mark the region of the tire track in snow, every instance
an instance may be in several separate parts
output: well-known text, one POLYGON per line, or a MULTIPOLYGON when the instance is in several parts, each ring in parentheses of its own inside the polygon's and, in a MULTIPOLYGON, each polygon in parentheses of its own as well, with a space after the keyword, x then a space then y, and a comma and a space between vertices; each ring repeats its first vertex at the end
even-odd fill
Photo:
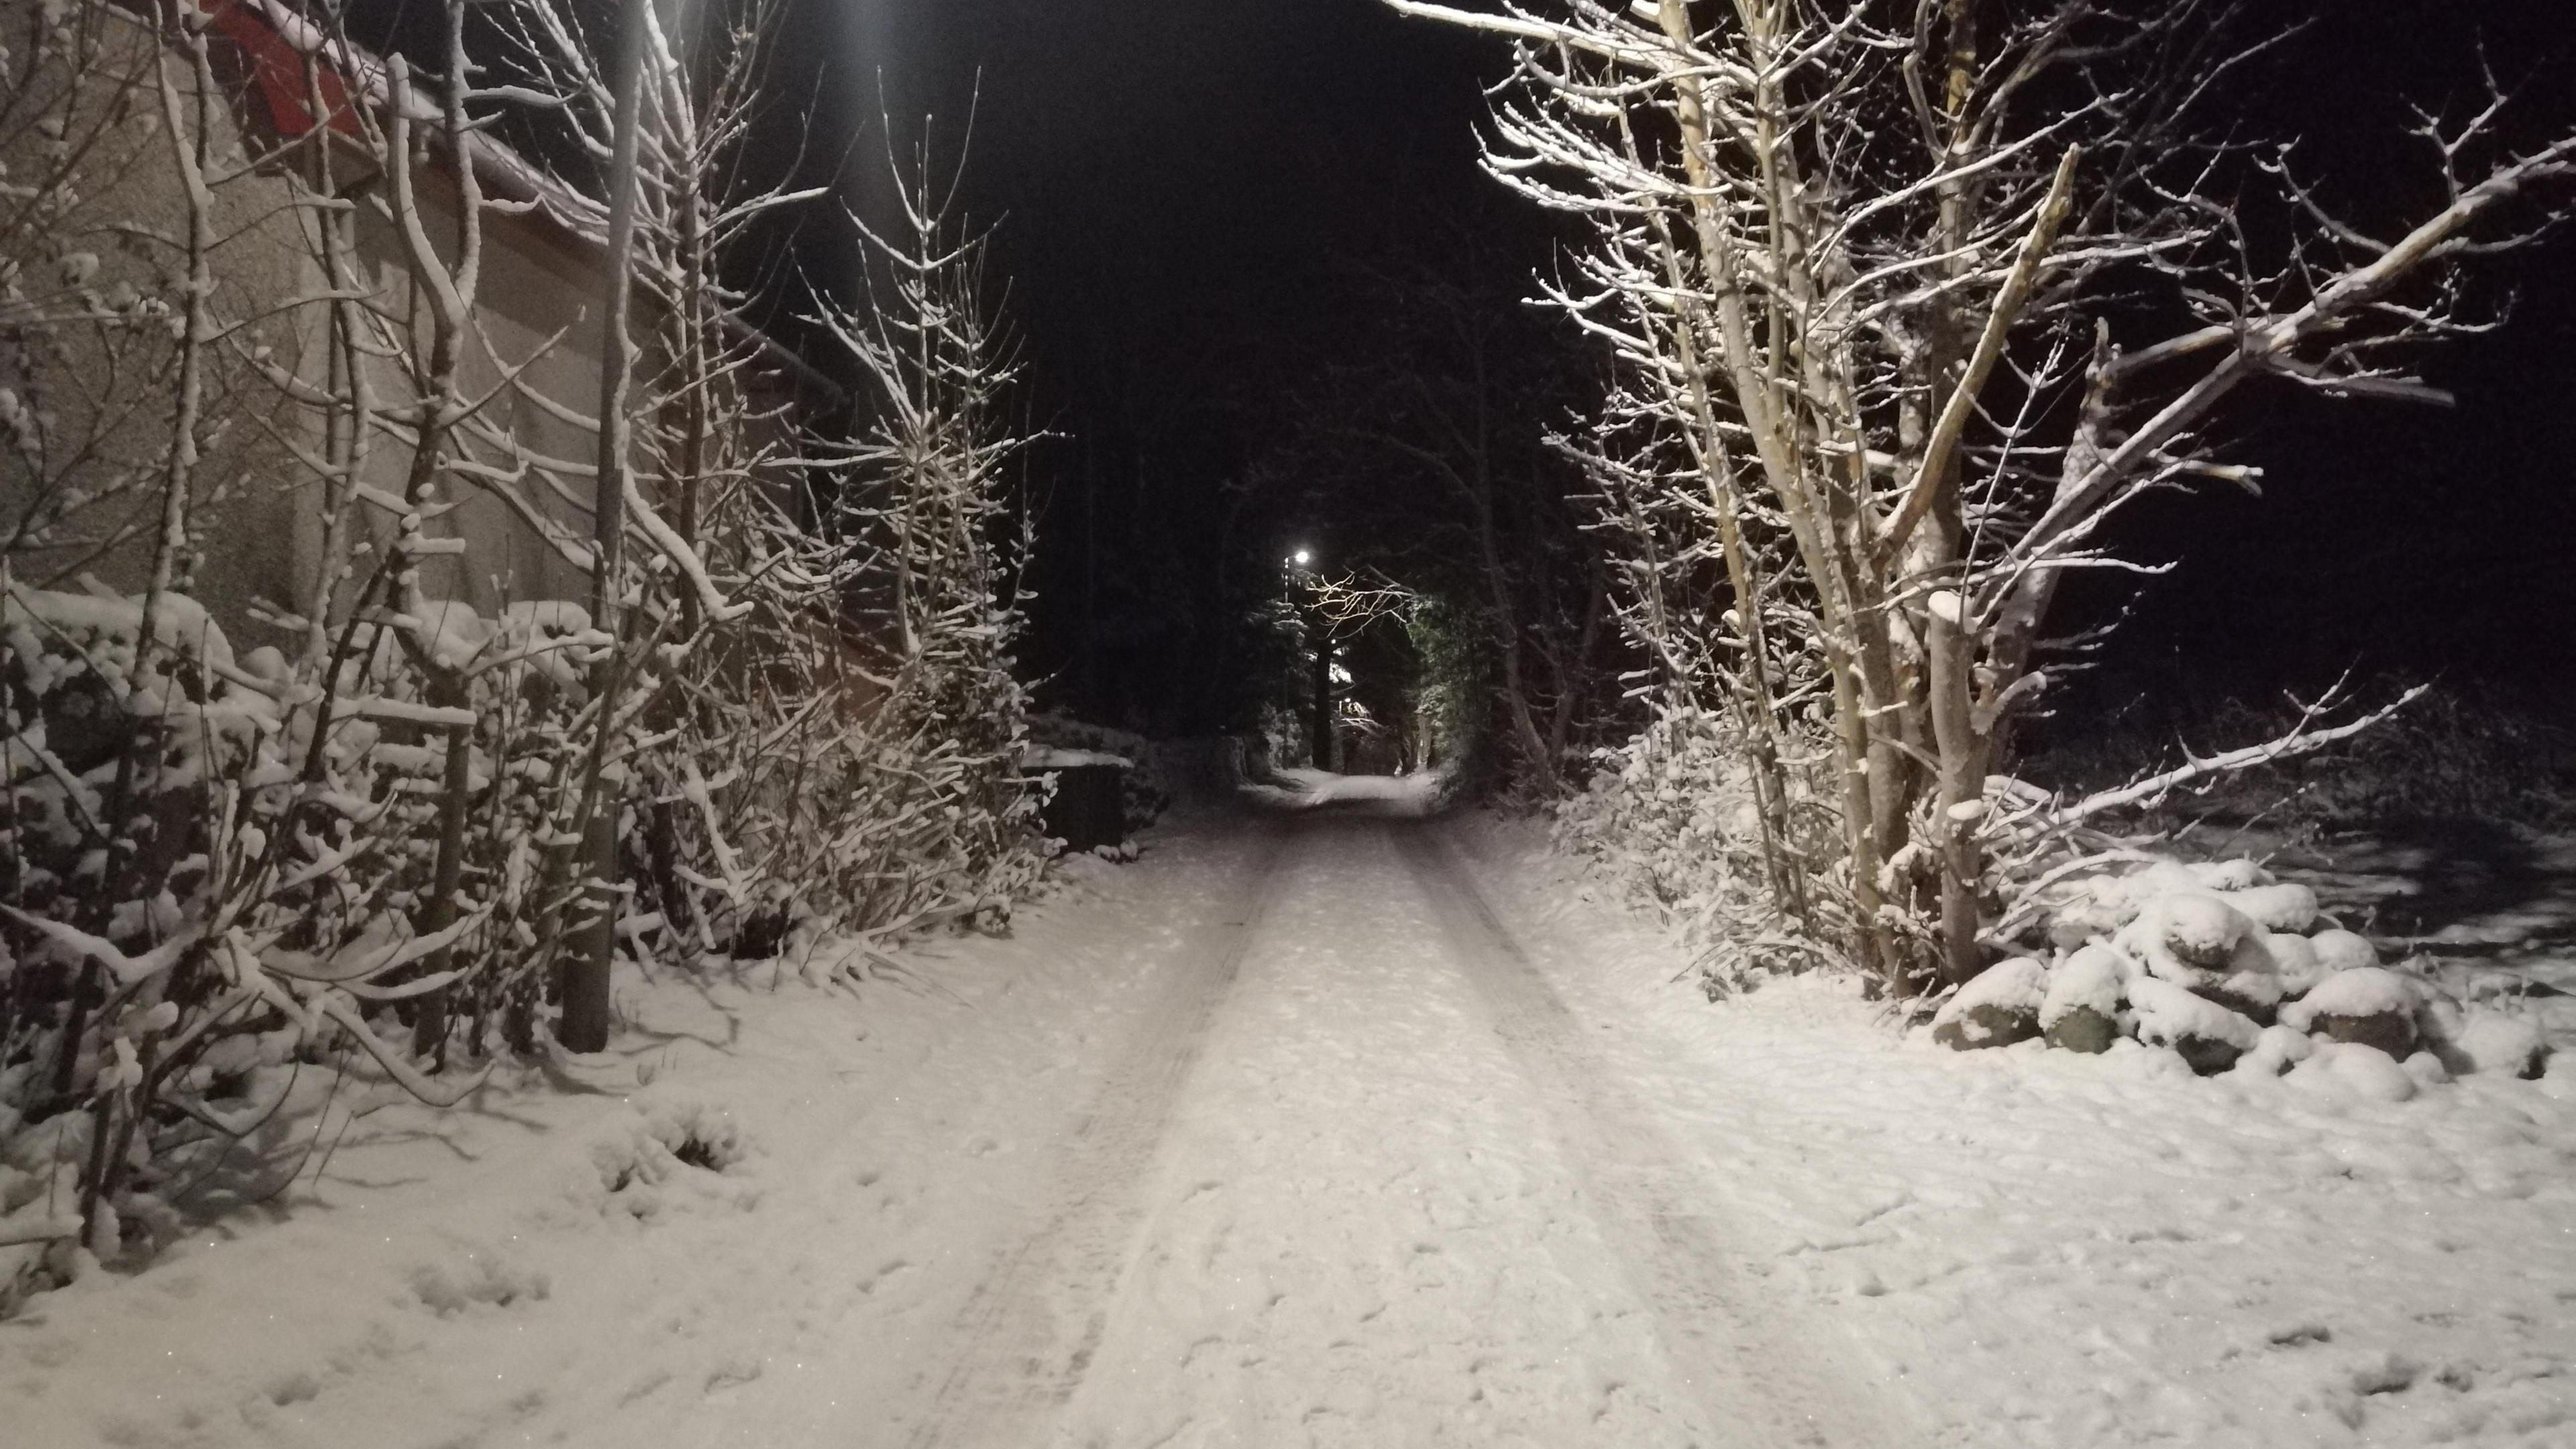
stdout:
POLYGON ((1638 1298, 1651 1306, 1675 1368, 1711 1414, 1746 1449, 1809 1446, 1850 1449, 1894 1443, 1849 1384, 1832 1381, 1829 1355, 1763 1329, 1753 1286, 1732 1268, 1720 1225, 1706 1211, 1707 1187, 1686 1167, 1645 1108, 1595 1054, 1560 996, 1499 918, 1453 853, 1429 825, 1394 828, 1402 857, 1450 940, 1453 955, 1492 1013, 1497 1035, 1545 1100, 1561 1145, 1582 1173, 1594 1217, 1621 1259, 1638 1298))
POLYGON ((1176 980, 1144 1019, 1083 1115, 1071 1125, 1065 1163, 1033 1231, 1002 1259, 959 1314, 955 1338, 961 1349, 906 1442, 908 1449, 1016 1449, 1044 1437, 1039 1421, 1072 1399, 1102 1338, 1128 1254, 1149 1207, 1140 1194, 1180 1093, 1199 1057, 1216 1010, 1238 976, 1251 943, 1276 896, 1289 832, 1275 824, 1263 829, 1241 881, 1184 953, 1176 980))

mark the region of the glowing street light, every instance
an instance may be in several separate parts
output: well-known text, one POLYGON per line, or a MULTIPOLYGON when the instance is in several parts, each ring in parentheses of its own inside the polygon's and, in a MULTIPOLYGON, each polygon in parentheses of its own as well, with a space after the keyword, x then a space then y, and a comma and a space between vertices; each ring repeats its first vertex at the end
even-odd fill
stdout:
POLYGON ((1311 561, 1311 554, 1309 550, 1299 549, 1292 555, 1292 562, 1299 566, 1307 566, 1311 561))

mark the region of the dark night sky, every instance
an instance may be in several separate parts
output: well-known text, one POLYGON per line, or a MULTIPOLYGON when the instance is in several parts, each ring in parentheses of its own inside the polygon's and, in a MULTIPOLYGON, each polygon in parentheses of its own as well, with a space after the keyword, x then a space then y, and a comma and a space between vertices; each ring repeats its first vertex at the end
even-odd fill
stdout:
MULTIPOLYGON (((1333 358, 1360 305, 1346 277, 1350 264, 1390 257, 1422 214, 1472 205, 1489 184, 1476 172, 1473 128, 1483 109, 1479 77, 1502 57, 1473 39, 1399 21, 1372 0, 906 0, 847 11, 861 47, 882 57, 887 105, 899 118, 929 109, 952 138, 975 109, 967 198, 979 216, 999 222, 995 254, 1012 287, 1011 317, 1025 338, 1036 418, 1063 433, 1032 465, 1044 532, 1032 665, 1055 678, 1054 699, 1088 713, 1166 728, 1205 728, 1216 722, 1233 643, 1212 618, 1230 572, 1278 545, 1223 492, 1276 423, 1267 404, 1333 358)), ((852 88, 871 113, 878 82, 866 76, 852 88)))
MULTIPOLYGON (((1064 435, 1032 467, 1048 533, 1033 663, 1057 675, 1058 699, 1167 726, 1208 724, 1171 700, 1225 664, 1197 611, 1221 549, 1257 556, 1279 541, 1239 537, 1220 487, 1264 441, 1266 401, 1335 357, 1362 306, 1344 264, 1404 254, 1425 213, 1461 212, 1545 254, 1536 223, 1478 200, 1472 134, 1497 47, 1397 19, 1366 0, 808 0, 802 23, 836 26, 844 126, 875 110, 875 67, 897 116, 932 110, 952 136, 981 77, 969 202, 1001 225, 997 247, 1028 348, 1033 406, 1064 435), (1105 682, 1079 668, 1086 619, 1105 649, 1149 660, 1141 673, 1105 682)), ((2207 496, 2142 511, 2128 544, 2145 558, 2188 557, 2148 592, 2103 671, 2113 691, 2188 682, 2258 693, 2276 678, 2309 681, 2352 663, 2397 672, 2441 670, 2563 690, 2576 596, 2576 237, 2500 271, 2521 293, 2510 327, 2429 360, 2429 376, 2461 392, 2457 411, 2403 410, 2262 392, 2230 419, 2242 456, 2269 468, 2265 498, 2207 496)), ((2473 27, 2506 78, 2528 74, 2534 120, 2576 110, 2576 19, 2565 5, 2524 0, 2356 0, 2332 5, 2246 104, 2255 129, 2306 137, 2311 163, 2340 176, 2361 213, 2409 199, 2391 136, 2408 98, 2435 104, 2473 82, 2473 27)))

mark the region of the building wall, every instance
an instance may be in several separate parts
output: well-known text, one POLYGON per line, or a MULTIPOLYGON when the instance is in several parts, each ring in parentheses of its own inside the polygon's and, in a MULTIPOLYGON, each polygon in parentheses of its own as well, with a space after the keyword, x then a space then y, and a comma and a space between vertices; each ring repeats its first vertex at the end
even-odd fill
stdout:
MULTIPOLYGON (((0 385, 43 422, 41 444, 22 431, 0 456, 0 528, 14 579, 27 586, 68 587, 85 573, 118 590, 140 590, 147 578, 161 501, 157 479, 173 440, 175 329, 184 274, 182 191, 151 68, 162 52, 147 30, 118 11, 88 12, 95 49, 81 66, 78 104, 56 104, 72 84, 70 57, 30 63, 35 47, 12 46, 10 108, 0 127, 0 157, 13 181, 30 185, 62 164, 77 202, 62 213, 0 233, 0 265, 15 264, 10 325, 0 337, 0 385), (44 516, 63 520, 47 537, 28 532, 44 516), (91 502, 65 510, 63 500, 84 494, 91 502)), ((216 190, 216 311, 246 324, 208 359, 198 482, 201 586, 243 616, 251 605, 286 606, 294 556, 292 530, 280 527, 297 468, 282 436, 300 425, 247 358, 253 354, 301 371, 312 336, 303 315, 266 315, 313 283, 298 216, 281 182, 256 175, 216 190)), ((0 0, 13 41, 35 29, 34 4, 0 0)), ((239 163, 238 131, 220 108, 217 150, 226 169, 239 163)), ((182 66, 172 60, 172 76, 193 96, 182 66)))
MULTIPOLYGON (((7 550, 13 576, 27 586, 68 587, 84 572, 119 592, 139 592, 148 577, 161 494, 151 479, 171 440, 170 318, 180 296, 172 238, 185 228, 184 196, 151 75, 157 60, 194 103, 187 64, 130 15, 101 7, 90 12, 100 47, 84 68, 91 97, 71 115, 64 133, 85 140, 76 169, 77 214, 48 234, 0 235, 0 257, 30 276, 59 274, 73 257, 97 258, 86 289, 96 297, 140 299, 135 321, 115 326, 0 327, 0 387, 53 417, 52 436, 82 440, 82 460, 67 468, 0 448, 0 540, 69 488, 124 482, 52 541, 22 537, 7 550)), ((252 356, 318 390, 328 382, 328 313, 314 298, 325 289, 307 190, 279 164, 252 165, 280 144, 234 87, 209 106, 219 171, 233 177, 217 191, 216 312, 243 329, 211 362, 205 451, 193 496, 201 548, 193 590, 240 645, 289 642, 259 618, 300 613, 322 567, 322 479, 298 454, 321 455, 326 418, 265 378, 252 356)), ((461 379, 470 396, 491 395, 483 414, 534 452, 587 468, 596 453, 595 429, 566 421, 527 396, 531 391, 586 419, 598 412, 606 296, 596 246, 541 212, 518 216, 487 209, 476 327, 461 379)), ((488 612, 507 600, 587 598, 589 575, 485 489, 454 481, 452 504, 426 531, 467 540, 467 552, 424 562, 423 591, 488 612)), ((355 245, 379 315, 426 350, 428 330, 382 177, 366 176, 353 147, 333 156, 335 183, 356 212, 355 245)), ((591 478, 529 473, 518 488, 571 539, 588 541, 591 478)), ((431 163, 415 177, 424 227, 443 255, 453 258, 461 193, 451 167, 431 163)), ((13 180, 38 174, 55 138, 23 122, 0 126, 0 156, 13 180)), ((399 495, 411 461, 403 440, 380 430, 371 439, 369 482, 399 495)), ((19 111, 67 82, 66 66, 11 63, 19 111)), ((416 397, 407 359, 382 358, 370 372, 380 407, 416 397)), ((32 0, 0 0, 0 23, 21 35, 37 9, 32 0)), ((379 548, 394 535, 392 518, 362 505, 356 516, 379 548)), ((466 435, 466 455, 499 467, 512 460, 466 435)), ((633 331, 649 347, 655 317, 639 303, 633 331)), ((773 373, 754 385, 776 389, 787 380, 773 373)))

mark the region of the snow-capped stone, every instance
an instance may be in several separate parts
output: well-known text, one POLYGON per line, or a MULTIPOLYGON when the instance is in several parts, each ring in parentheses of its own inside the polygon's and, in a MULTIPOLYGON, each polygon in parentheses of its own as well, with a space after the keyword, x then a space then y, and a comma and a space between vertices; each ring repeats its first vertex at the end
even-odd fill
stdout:
POLYGON ((2244 857, 2221 861, 2193 863, 2185 868, 2202 889, 2217 892, 2234 892, 2267 885, 2272 879, 2271 875, 2255 862, 2244 857))
POLYGON ((2243 914, 2214 894, 2177 892, 2154 897, 2116 939, 2116 944, 2141 961, 2152 975, 2184 985, 2203 984, 2229 967, 2237 945, 2256 927, 2243 914))
POLYGON ((2274 1025, 2262 1029, 2253 1048, 2238 1060, 2233 1070, 2239 1074, 2277 1076, 2309 1058, 2315 1051, 2315 1043, 2305 1034, 2284 1026, 2274 1025))
POLYGON ((2422 1088, 2446 1085, 2453 1081, 2453 1076, 2436 1054, 2429 1051, 2419 1050, 2400 1062, 2401 1069, 2422 1088))
POLYGON ((2138 972, 2133 963, 2109 946, 2096 942, 2078 950, 2048 974, 2039 1018, 2043 1029, 2077 1008, 2090 1008, 2108 1015, 2118 1011, 2127 981, 2138 972))
POLYGON ((2326 1092, 2367 1100, 2391 1103, 2407 1101, 2417 1094, 2418 1082, 2388 1053, 2372 1045, 2360 1043, 2328 1042, 2319 1044, 2314 1054, 2288 1074, 2287 1081, 2326 1092))
POLYGON ((2303 883, 2278 883, 2228 891, 2222 898, 2266 931, 2285 933, 2303 932, 2313 925, 2318 915, 2318 902, 2314 891, 2303 883))
POLYGON ((2105 1052, 2118 1034, 2117 1017, 2128 977, 2135 972, 2134 964, 2106 945, 2094 943, 2081 948, 2049 973, 2047 987, 2039 1012, 2039 1025, 2052 1046, 2090 1054, 2105 1052))
POLYGON ((2418 982, 2381 967, 2364 967, 2334 973, 2280 1013, 2285 1024, 2342 1042, 2365 1044, 2379 1049, 2395 1060, 2414 1053, 2418 1038, 2414 1012, 2423 998, 2418 982))
POLYGON ((2306 1017, 2321 1015, 2361 1016, 2395 1012, 2412 1012, 2423 997, 2421 984, 2411 978, 2379 966, 2339 971, 2313 989, 2297 1003, 2297 1014, 2306 1017))
POLYGON ((2197 1074, 2208 1075, 2226 1070, 2259 1042, 2261 1029, 2248 1018, 2169 981, 2148 977, 2129 983, 2130 1014, 2138 1039, 2146 1044, 2173 1048, 2197 1074))
POLYGON ((2286 994, 2282 979, 2269 970, 2237 969, 2210 981, 2190 987, 2195 993, 2246 1016, 2260 1026, 2271 1026, 2277 1018, 2277 1011, 2286 994))
POLYGON ((2160 858, 2122 879, 2132 913, 2159 896, 2178 893, 2190 894, 2210 892, 2220 888, 2209 884, 2190 866, 2178 861, 2160 858))
POLYGON ((2269 968, 2281 983, 2286 997, 2299 997, 2312 989, 2330 973, 2324 966, 2313 942, 2304 936, 2264 932, 2256 942, 2269 963, 2269 968))
POLYGON ((2003 1046, 2039 1035, 2039 1013, 2045 998, 2047 969, 2043 962, 2027 957, 2015 957, 1999 963, 1967 982, 1935 1016, 1933 1039, 1958 1051, 2003 1046))
POLYGON ((2322 969, 2327 975, 2377 966, 2379 962, 2378 951, 2367 939, 2354 932, 2340 929, 2329 929, 2308 938, 2322 969))

